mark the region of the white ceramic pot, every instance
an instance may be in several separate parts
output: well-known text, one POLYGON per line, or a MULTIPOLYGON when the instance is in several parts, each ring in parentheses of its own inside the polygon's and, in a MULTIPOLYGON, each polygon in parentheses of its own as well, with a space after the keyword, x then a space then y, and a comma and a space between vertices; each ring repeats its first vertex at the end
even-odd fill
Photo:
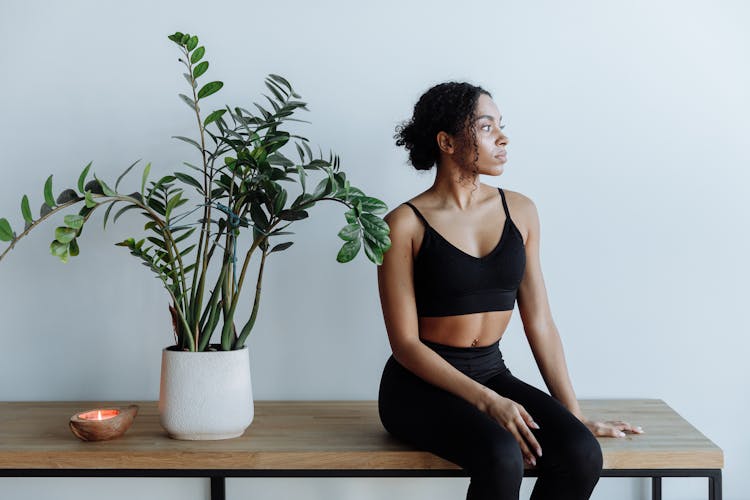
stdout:
POLYGON ((162 356, 159 408, 161 424, 172 438, 190 440, 212 440, 233 438, 242 435, 253 419, 254 413, 248 350, 246 346, 239 350, 223 351, 189 352, 163 349, 162 356))

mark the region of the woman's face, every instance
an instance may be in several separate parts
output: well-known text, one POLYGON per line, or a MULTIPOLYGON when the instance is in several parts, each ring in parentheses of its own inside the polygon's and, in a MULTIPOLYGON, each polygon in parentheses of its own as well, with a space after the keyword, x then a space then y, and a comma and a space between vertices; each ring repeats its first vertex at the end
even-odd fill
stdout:
POLYGON ((473 171, 475 164, 479 174, 497 176, 503 173, 504 165, 507 161, 506 147, 509 141, 502 131, 504 127, 501 123, 502 117, 494 101, 487 94, 480 94, 474 112, 474 121, 469 127, 469 131, 473 132, 476 138, 477 151, 475 151, 470 137, 467 137, 465 152, 466 156, 464 164, 473 171), (476 158, 476 164, 473 163, 476 158))

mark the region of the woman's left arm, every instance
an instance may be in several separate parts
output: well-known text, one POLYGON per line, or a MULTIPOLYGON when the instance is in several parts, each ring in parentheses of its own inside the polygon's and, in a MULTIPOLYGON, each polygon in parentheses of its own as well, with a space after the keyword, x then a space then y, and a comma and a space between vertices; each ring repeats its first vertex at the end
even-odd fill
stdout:
POLYGON ((514 198, 515 219, 522 223, 518 230, 525 234, 526 269, 518 290, 517 301, 526 336, 533 354, 550 394, 562 404, 597 436, 608 436, 623 437, 625 432, 641 433, 642 429, 621 421, 612 421, 600 422, 587 420, 582 413, 570 380, 561 339, 552 317, 541 268, 539 252, 540 226, 537 210, 532 200, 516 192, 514 198))

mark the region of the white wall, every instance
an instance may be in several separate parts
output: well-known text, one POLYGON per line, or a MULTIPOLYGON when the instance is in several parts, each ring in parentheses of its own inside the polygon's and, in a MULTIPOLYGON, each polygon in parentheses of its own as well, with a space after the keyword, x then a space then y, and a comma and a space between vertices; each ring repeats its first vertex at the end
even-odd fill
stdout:
MULTIPOLYGON (((468 80, 490 89, 502 112, 510 139, 509 162, 502 177, 483 180, 529 195, 538 205, 543 230, 542 261, 553 314, 563 338, 573 383, 579 397, 661 397, 726 451, 725 499, 747 498, 750 439, 744 423, 749 412, 747 284, 750 279, 748 223, 750 80, 750 7, 742 1, 512 2, 216 2, 51 2, 3 0, 0 11, 0 214, 20 226, 19 198, 27 192, 36 211, 46 177, 54 172, 56 187, 74 183, 82 167, 91 160, 100 178, 113 179, 134 160, 152 161, 155 173, 165 173, 196 157, 190 147, 169 137, 194 134, 194 120, 176 94, 187 90, 176 48, 165 36, 178 30, 197 34, 207 48, 208 78, 224 80, 226 87, 209 102, 247 106, 260 98, 266 73, 285 75, 309 104, 311 125, 304 130, 314 143, 339 152, 352 182, 393 207, 429 186, 433 176, 414 173, 392 141, 393 127, 408 116, 417 97, 432 84, 450 79, 468 80)), ((125 217, 104 233, 92 224, 81 239, 82 255, 64 266, 47 254, 53 223, 24 239, 0 267, 0 400, 157 399, 160 349, 171 341, 166 295, 152 276, 113 242, 138 233, 143 221, 125 217)), ((378 301, 374 267, 362 256, 346 266, 334 262, 343 215, 335 206, 323 206, 297 227, 296 245, 269 261, 261 313, 250 341, 255 393, 259 399, 375 399, 381 368, 389 352, 378 301)), ((234 479, 228 481, 228 498, 384 498, 463 499, 466 479, 340 479, 332 480, 234 479)), ((2 498, 77 498, 83 493, 106 493, 109 498, 208 498, 208 481, 168 479, 0 479, 2 498)), ((516 376, 545 388, 515 316, 503 341, 503 354, 516 376)), ((601 479, 595 499, 647 499, 647 480, 601 479)), ((705 479, 667 479, 664 498, 705 499, 705 479)), ((528 498, 534 479, 525 479, 521 498, 528 498)))

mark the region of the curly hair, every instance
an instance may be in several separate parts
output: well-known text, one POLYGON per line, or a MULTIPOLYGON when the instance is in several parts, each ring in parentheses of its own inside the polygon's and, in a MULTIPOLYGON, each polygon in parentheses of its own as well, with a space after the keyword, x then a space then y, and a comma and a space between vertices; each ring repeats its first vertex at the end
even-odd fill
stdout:
POLYGON ((421 96, 414 107, 412 118, 396 127, 394 138, 397 146, 404 146, 409 152, 409 161, 416 170, 428 170, 438 163, 440 152, 436 139, 438 132, 443 131, 451 135, 458 136, 464 142, 471 142, 474 150, 473 171, 477 172, 478 149, 475 134, 471 126, 477 101, 482 93, 492 98, 489 92, 478 86, 463 82, 445 82, 432 87, 421 96))

